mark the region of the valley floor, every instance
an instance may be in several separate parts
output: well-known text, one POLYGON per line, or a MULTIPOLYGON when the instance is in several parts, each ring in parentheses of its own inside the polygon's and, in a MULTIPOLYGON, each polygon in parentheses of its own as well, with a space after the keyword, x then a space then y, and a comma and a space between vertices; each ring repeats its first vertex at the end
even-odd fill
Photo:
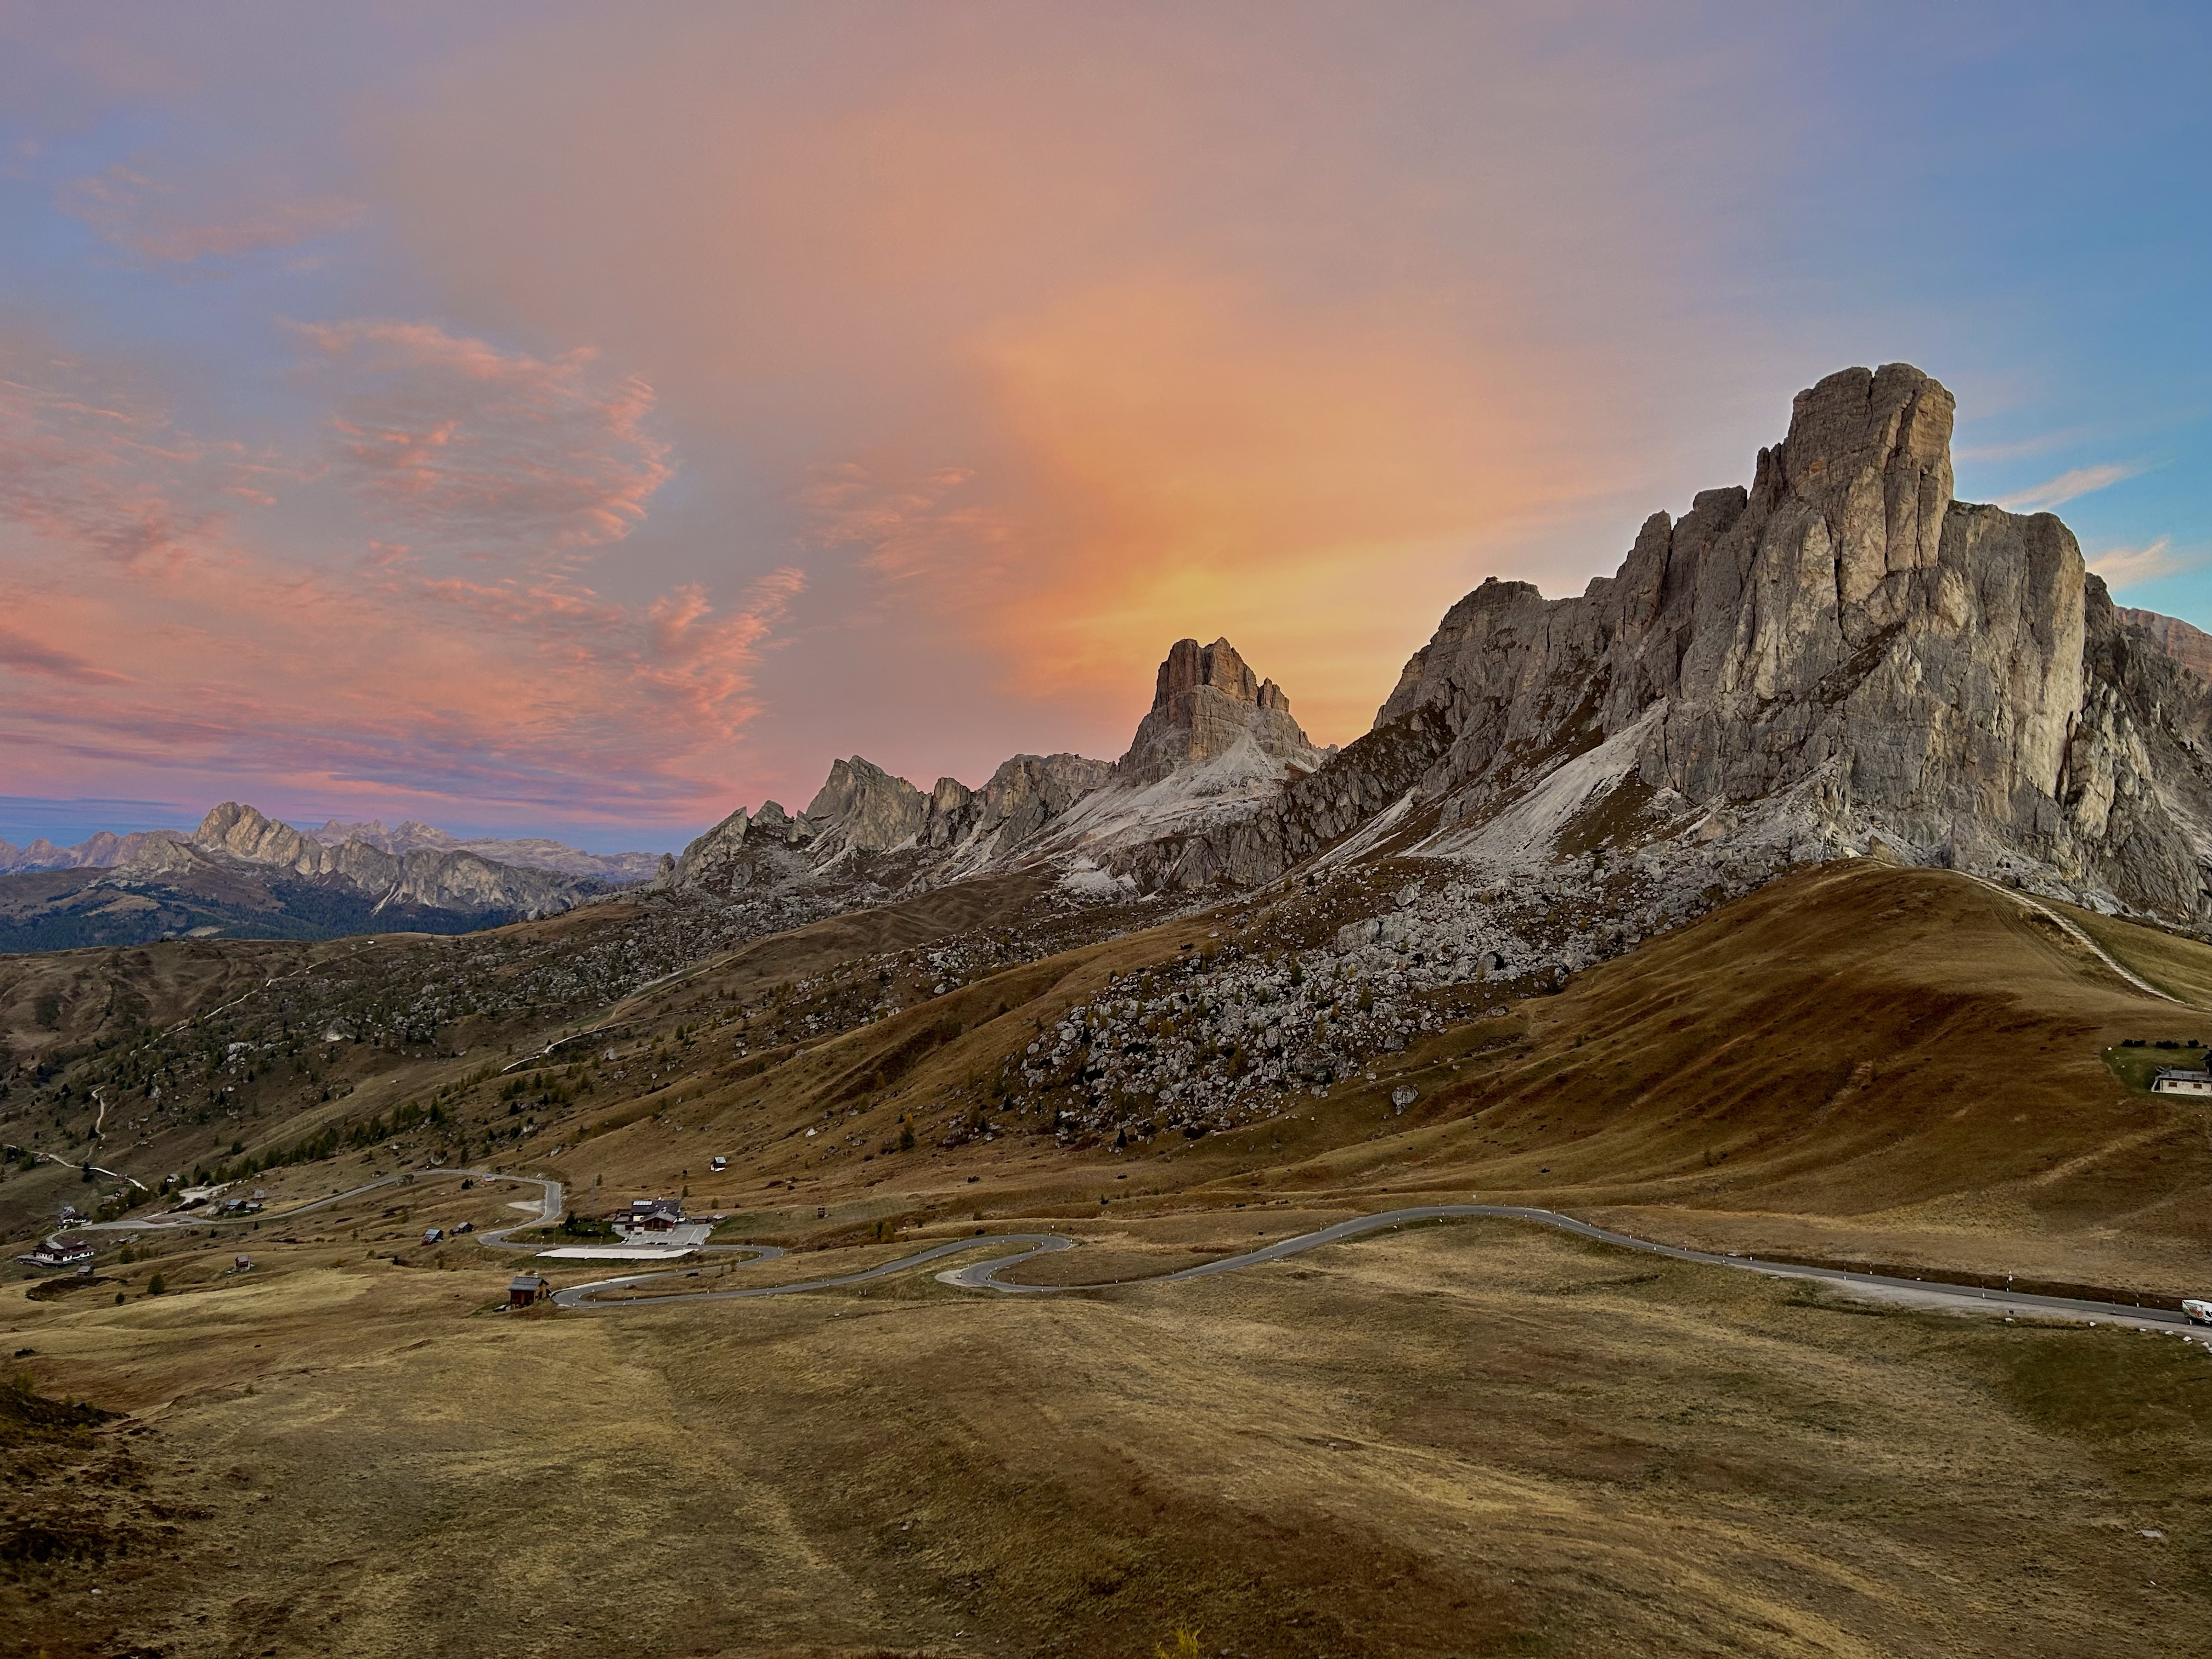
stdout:
POLYGON ((442 1271, 280 1249, 252 1273, 162 1297, 0 1300, 9 1346, 33 1348, 41 1385, 132 1413, 72 1452, 73 1468, 9 1488, 13 1538, 35 1518, 111 1540, 109 1559, 9 1564, 12 1627, 50 1654, 562 1655, 621 1648, 702 1655, 1147 1655, 1180 1624, 1231 1655, 2197 1653, 2212 1643, 2212 1444, 2203 1436, 2212 1358, 2171 1338, 1887 1311, 1495 1222, 1381 1237, 1230 1278, 1032 1301, 958 1292, 921 1273, 849 1291, 605 1316, 501 1312, 505 1266, 457 1255, 442 1271))

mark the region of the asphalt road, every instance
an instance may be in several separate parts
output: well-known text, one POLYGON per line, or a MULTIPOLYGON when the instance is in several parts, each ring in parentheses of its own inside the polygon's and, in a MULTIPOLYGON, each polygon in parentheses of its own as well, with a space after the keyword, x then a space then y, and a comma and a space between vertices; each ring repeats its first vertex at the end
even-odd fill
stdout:
POLYGON ((556 1304, 570 1308, 635 1309, 702 1300, 741 1299, 850 1285, 904 1273, 963 1252, 1024 1247, 936 1275, 941 1281, 963 1288, 1019 1295, 1056 1295, 1112 1287, 1168 1284, 1240 1271, 1365 1236, 1419 1224, 1470 1218, 1505 1218, 1551 1226, 1613 1246, 1694 1263, 1819 1283, 1886 1301, 1945 1310, 2063 1318, 2166 1331, 2190 1329, 2186 1317, 2178 1311, 2096 1301, 2001 1291, 1692 1250, 1616 1232, 1552 1211, 1519 1206, 1471 1204, 1413 1206, 1356 1218, 1251 1250, 1164 1274, 1073 1286, 1030 1285, 1007 1282, 1002 1275, 1024 1261, 1074 1247, 1077 1241, 1055 1234, 984 1234, 945 1243, 852 1274, 780 1285, 685 1292, 614 1303, 599 1299, 605 1293, 678 1274, 667 1273, 644 1273, 575 1286, 556 1294, 556 1304))
MULTIPOLYGON (((1819 1283, 1878 1300, 1942 1310, 2064 1319, 2170 1332, 2191 1328, 2181 1312, 2130 1304, 2000 1291, 1695 1250, 1619 1233, 1548 1209, 1478 1204, 1410 1206, 1358 1217, 1251 1250, 1163 1274, 1061 1287, 1009 1283, 1002 1275, 1022 1261, 1077 1247, 1078 1240, 1052 1233, 986 1233, 937 1244, 912 1255, 851 1273, 771 1285, 610 1300, 607 1294, 655 1281, 688 1276, 696 1268, 664 1269, 594 1281, 556 1292, 556 1305, 601 1311, 629 1310, 691 1302, 748 1299, 849 1286, 894 1276, 974 1250, 994 1251, 989 1259, 938 1273, 939 1279, 956 1287, 1016 1295, 1062 1295, 1085 1291, 1175 1283, 1244 1270, 1369 1235, 1422 1224, 1473 1218, 1514 1219, 1548 1226, 1620 1248, 1702 1265, 1819 1283)), ((283 1211, 246 1218, 191 1215, 90 1224, 82 1231, 138 1232, 279 1222, 410 1180, 397 1174, 283 1211)), ((541 1189, 539 1216, 472 1235, 480 1245, 532 1251, 540 1244, 513 1241, 513 1232, 556 1224, 563 1215, 564 1189, 560 1182, 478 1168, 411 1171, 414 1181, 445 1176, 518 1182, 541 1189)), ((702 1246, 704 1251, 761 1261, 786 1255, 779 1246, 734 1244, 702 1246)))

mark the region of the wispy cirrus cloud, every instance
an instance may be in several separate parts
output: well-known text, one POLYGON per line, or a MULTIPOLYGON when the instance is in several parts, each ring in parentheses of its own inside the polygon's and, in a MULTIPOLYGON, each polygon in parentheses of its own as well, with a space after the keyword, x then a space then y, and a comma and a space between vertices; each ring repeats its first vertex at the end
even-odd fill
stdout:
POLYGON ((0 521, 14 522, 47 542, 110 564, 133 568, 179 562, 219 539, 233 515, 243 508, 268 505, 289 470, 281 459, 231 441, 209 441, 178 429, 170 411, 127 387, 107 382, 76 358, 27 351, 0 340, 0 521))
POLYGON ((805 550, 849 553, 880 585, 875 609, 880 613, 921 605, 935 616, 994 607, 1004 602, 1008 581, 1018 578, 1025 554, 1035 557, 1042 540, 1011 505, 969 491, 978 471, 969 466, 940 466, 892 473, 850 461, 815 468, 798 495, 804 516, 799 541, 805 550))
POLYGON ((0 665, 74 684, 92 685, 125 684, 129 677, 100 667, 84 658, 33 640, 11 629, 0 627, 0 665))
POLYGON ((97 173, 68 181, 58 193, 58 206, 114 245, 150 263, 190 264, 212 257, 234 257, 265 249, 291 246, 355 228, 367 216, 367 204, 333 195, 255 194, 230 185, 214 192, 192 190, 118 162, 97 173))
POLYGON ((451 553, 483 556, 520 551, 544 555, 599 547, 623 539, 644 516, 648 499, 673 475, 668 444, 650 428, 653 390, 641 376, 601 374, 588 348, 544 361, 423 323, 365 320, 297 326, 297 333, 331 378, 337 404, 331 422, 337 465, 371 513, 395 535, 451 553))
POLYGON ((2162 537, 2145 545, 2111 547, 2086 556, 2087 568, 2104 579, 2112 588, 2120 589, 2176 574, 2203 563, 2203 556, 2191 556, 2174 550, 2171 537, 2162 537))
POLYGON ((2068 502, 2149 471, 2151 464, 2140 462, 2106 463, 2072 469, 1999 501, 1998 505, 2011 512, 2029 514, 2051 511, 2068 502))
POLYGON ((258 456, 199 440, 110 370, 23 346, 0 362, 0 773, 56 795, 108 771, 161 775, 174 790, 406 804, 426 812, 495 805, 540 817, 682 819, 726 810, 723 770, 733 740, 756 714, 754 673, 807 579, 796 567, 779 567, 730 592, 690 579, 625 599, 587 582, 589 561, 631 533, 672 465, 651 427, 652 388, 577 351, 543 361, 426 325, 379 322, 324 326, 310 340, 333 416, 292 455, 258 456), (304 545, 230 509, 247 497, 276 501, 279 524, 320 528, 304 545))

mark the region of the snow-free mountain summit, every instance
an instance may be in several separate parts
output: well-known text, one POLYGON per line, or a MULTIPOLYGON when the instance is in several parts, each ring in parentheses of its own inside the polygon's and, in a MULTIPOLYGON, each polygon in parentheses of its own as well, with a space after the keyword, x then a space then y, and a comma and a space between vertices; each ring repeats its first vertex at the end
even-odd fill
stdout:
MULTIPOLYGON (((1956 501, 1952 483, 1953 396, 1918 368, 1895 364, 1832 374, 1796 398, 1786 437, 1758 455, 1751 483, 1703 491, 1680 519, 1653 514, 1616 572, 1576 597, 1547 600, 1530 584, 1488 580, 1457 604, 1407 665, 1367 735, 1338 753, 1308 744, 1279 687, 1257 678, 1226 641, 1175 645, 1130 750, 1111 767, 1072 756, 1016 757, 980 793, 946 778, 927 794, 858 758, 840 762, 805 815, 764 808, 787 878, 872 854, 875 879, 894 889, 1027 866, 1101 872, 1134 890, 1194 891, 1383 855, 1430 859, 1495 877, 1553 870, 1593 854, 1628 861, 1657 890, 1746 891, 1780 867, 1850 855, 1959 868, 2087 905, 2195 923, 2212 918, 2212 702, 2193 628, 2151 613, 2118 611, 2058 518, 1956 501)), ((695 844, 664 881, 697 884, 738 867, 749 819, 741 812, 695 844)))

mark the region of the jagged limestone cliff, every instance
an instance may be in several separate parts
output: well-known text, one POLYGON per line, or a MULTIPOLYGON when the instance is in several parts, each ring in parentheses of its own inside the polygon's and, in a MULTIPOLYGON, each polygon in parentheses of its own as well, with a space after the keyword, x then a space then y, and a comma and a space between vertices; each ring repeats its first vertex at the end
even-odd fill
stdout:
POLYGON ((1261 681, 1224 637, 1206 647, 1188 638, 1176 642, 1158 672, 1154 702, 1138 727, 1130 748, 1112 769, 1116 781, 1136 786, 1156 783, 1186 768, 1214 760, 1249 744, 1279 767, 1282 775, 1311 772, 1325 759, 1291 716, 1289 699, 1272 679, 1261 681))
MULTIPOLYGON (((2116 611, 2063 522, 1953 499, 1951 393, 1917 368, 1895 364, 1832 374, 1797 397, 1784 441, 1759 454, 1751 486, 1704 491, 1680 520, 1652 514, 1617 571, 1574 597, 1547 600, 1531 584, 1488 580, 1455 605, 1407 665, 1368 735, 1340 753, 1311 745, 1275 684, 1260 679, 1225 640, 1172 647, 1130 749, 1112 768, 1071 756, 1011 760, 980 793, 945 778, 927 793, 858 757, 837 763, 805 815, 777 826, 813 872, 857 853, 902 857, 905 884, 1042 861, 1158 890, 1267 882, 1297 866, 1394 854, 1442 859, 1506 876, 1553 872, 1574 859, 1634 854, 1672 890, 1742 890, 1790 864, 1857 854, 1952 866, 2101 907, 2124 907, 2182 921, 2212 920, 2212 684, 2186 665, 2204 635, 2171 619, 2116 611)), ((758 837, 740 812, 688 850, 671 880, 704 880, 758 837)))
POLYGON ((1358 830, 1374 848, 1512 867, 1549 860, 1603 810, 1620 846, 1686 834, 1782 862, 1869 853, 1958 866, 2086 899, 2194 919, 2209 912, 2204 856, 2212 848, 2208 690, 2120 618, 2060 520, 1952 499, 1950 393, 1917 368, 1893 365, 1833 374, 1797 398, 1788 438, 1759 455, 1752 487, 1704 492, 1680 523, 1655 514, 1618 572, 1575 598, 1547 600, 1528 583, 1487 581, 1452 608, 1378 714, 1374 732, 1308 779, 1291 782, 1276 810, 1184 853, 1182 878, 1265 880, 1358 830))

